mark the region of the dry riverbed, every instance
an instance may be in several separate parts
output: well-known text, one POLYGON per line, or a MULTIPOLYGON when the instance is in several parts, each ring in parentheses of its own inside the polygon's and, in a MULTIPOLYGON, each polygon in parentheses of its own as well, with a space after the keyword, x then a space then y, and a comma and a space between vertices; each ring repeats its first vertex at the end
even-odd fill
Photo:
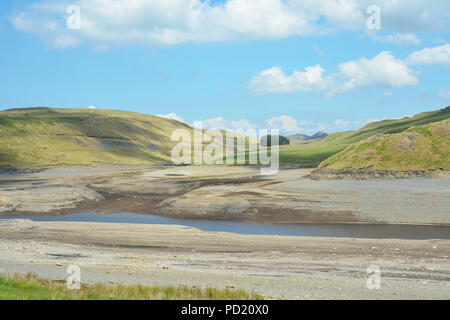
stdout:
POLYGON ((362 180, 351 179, 339 180, 312 180, 308 178, 311 169, 285 169, 272 176, 261 176, 259 168, 217 166, 153 167, 100 166, 83 168, 56 168, 33 174, 0 176, 0 215, 29 214, 58 214, 88 211, 98 211, 103 213, 124 212, 144 213, 177 218, 208 218, 287 223, 393 223, 450 225, 450 177, 446 176, 439 178, 384 179, 362 180))
POLYGON ((67 278, 66 269, 69 265, 79 265, 83 282, 130 283, 169 285, 207 286, 241 288, 262 294, 275 299, 450 299, 450 240, 393 240, 267 236, 206 232, 192 228, 176 226, 68 222, 33 222, 29 220, 0 220, 0 268, 2 273, 20 273, 33 272, 42 277, 63 280, 67 278), (377 290, 368 290, 366 268, 376 264, 381 270, 381 288, 377 290))
MULTIPOLYGON (((0 273, 22 273, 33 272, 42 277, 53 279, 67 279, 66 266, 80 265, 83 282, 128 283, 228 287, 240 288, 266 295, 271 298, 306 299, 450 299, 450 240, 415 240, 297 237, 206 232, 193 228, 181 226, 78 222, 36 222, 29 220, 0 220, 0 273), (367 289, 367 266, 376 265, 381 268, 381 290, 367 289)), ((161 167, 100 166, 88 167, 54 168, 46 171, 23 174, 0 174, 0 216, 64 214, 87 211, 96 211, 101 213, 132 212, 179 218, 207 218, 286 223, 386 223, 450 225, 450 177, 428 178, 357 180, 313 180, 308 178, 310 169, 284 169, 272 176, 261 176, 258 168, 217 166, 161 167)))

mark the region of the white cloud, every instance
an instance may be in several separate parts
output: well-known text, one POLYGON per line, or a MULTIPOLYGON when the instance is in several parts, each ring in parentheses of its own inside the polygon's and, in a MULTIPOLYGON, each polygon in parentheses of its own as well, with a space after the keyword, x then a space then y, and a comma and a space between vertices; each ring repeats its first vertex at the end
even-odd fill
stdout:
POLYGON ((170 45, 187 42, 225 41, 247 39, 266 39, 279 38, 296 35, 306 35, 316 32, 312 21, 290 1, 272 0, 229 0, 222 4, 212 4, 208 1, 192 0, 139 0, 127 1, 105 0, 83 0, 61 1, 48 0, 27 7, 12 18, 13 25, 19 30, 40 35, 58 47, 66 47, 84 41, 92 42, 99 46, 139 44, 152 45, 170 45), (81 13, 81 28, 77 30, 67 30, 66 25, 66 9, 69 4, 79 6, 81 13))
POLYGON ((281 131, 287 132, 289 133, 303 131, 301 130, 303 129, 298 126, 298 121, 292 117, 288 115, 282 115, 279 117, 274 117, 265 121, 269 129, 277 129, 281 131))
POLYGON ((419 81, 415 76, 415 72, 409 68, 407 66, 404 62, 395 58, 388 51, 383 51, 371 60, 365 58, 341 64, 338 67, 338 73, 337 77, 343 78, 344 81, 342 85, 338 85, 336 92, 346 92, 358 88, 369 88, 382 87, 395 88, 410 85, 416 85, 419 81))
POLYGON ((450 44, 446 44, 444 45, 431 48, 426 48, 420 51, 416 51, 408 56, 405 61, 409 64, 414 65, 425 65, 440 64, 450 68, 450 44))
POLYGON ((397 33, 389 35, 381 36, 373 33, 369 33, 369 38, 373 39, 372 40, 384 42, 400 46, 413 45, 420 45, 422 42, 415 34, 411 33, 397 33))
POLYGON ((233 120, 229 121, 221 117, 212 118, 203 120, 202 125, 202 129, 215 130, 225 130, 229 131, 245 133, 249 130, 268 129, 277 129, 280 131, 288 133, 297 133, 304 130, 300 125, 310 126, 306 131, 312 131, 316 132, 319 131, 310 127, 317 128, 317 124, 311 121, 302 121, 300 122, 291 116, 287 115, 282 115, 280 116, 271 118, 265 121, 265 127, 263 128, 258 126, 250 121, 246 119, 237 120, 233 120))
POLYGON ((203 120, 202 125, 203 123, 203 129, 214 130, 227 130, 228 123, 225 119, 221 117, 216 117, 218 118, 207 119, 203 120))
POLYGON ((210 130, 223 130, 242 133, 251 135, 253 131, 258 132, 259 129, 277 129, 283 134, 292 134, 297 133, 314 134, 320 131, 325 131, 326 128, 324 124, 305 120, 299 121, 289 115, 282 115, 278 117, 273 117, 265 121, 265 125, 263 127, 259 127, 254 123, 246 119, 234 120, 229 121, 221 117, 203 120, 202 128, 210 130))
POLYGON ((239 120, 235 120, 231 121, 231 126, 234 130, 243 131, 249 130, 252 129, 256 129, 256 125, 253 124, 246 119, 243 119, 239 120))
POLYGON ((240 132, 244 132, 248 130, 257 128, 257 126, 246 119, 237 120, 233 120, 229 121, 221 117, 218 117, 210 119, 206 119, 202 121, 203 129, 214 130, 223 130, 240 132))
POLYGON ((439 89, 437 93, 439 98, 445 102, 446 103, 450 103, 450 90, 446 89, 439 89))
POLYGON ((156 116, 169 119, 176 120, 180 122, 185 122, 184 119, 174 113, 167 113, 169 114, 160 115, 156 115, 156 116))
POLYGON ((351 91, 355 89, 382 88, 395 88, 410 85, 416 85, 419 81, 416 77, 414 71, 409 68, 402 60, 398 60, 387 51, 383 51, 371 60, 365 58, 340 64, 335 72, 327 76, 324 76, 324 69, 319 65, 312 67, 306 67, 304 71, 294 71, 291 76, 286 75, 281 68, 275 67, 262 71, 251 80, 249 86, 250 92, 254 94, 262 94, 301 91, 299 92, 317 91, 321 91, 331 96, 337 93, 343 93, 351 91))
POLYGON ((249 87, 250 91, 257 94, 260 93, 288 92, 299 91, 315 91, 325 88, 325 81, 322 77, 324 70, 320 65, 318 65, 311 67, 306 67, 304 71, 296 71, 290 76, 286 75, 281 68, 275 67, 265 70, 251 80, 249 87))
POLYGON ((300 121, 289 115, 282 115, 265 120, 265 124, 263 127, 259 127, 253 123, 246 119, 236 120, 229 121, 221 117, 203 120, 202 123, 202 129, 211 130, 224 130, 232 132, 236 132, 253 135, 252 134, 256 136, 259 129, 265 129, 269 130, 274 129, 278 130, 282 135, 297 134, 303 134, 312 135, 320 131, 325 132, 356 130, 371 122, 380 121, 379 119, 375 118, 360 120, 349 120, 337 119, 327 124, 319 122, 304 120, 300 121))
POLYGON ((89 109, 96 109, 96 107, 92 105, 87 108, 89 109))
POLYGON ((19 30, 39 35, 57 47, 73 46, 86 41, 102 48, 118 45, 143 44, 148 45, 169 45, 186 42, 235 41, 254 39, 270 39, 294 36, 317 35, 336 32, 343 30, 366 29, 367 9, 368 5, 377 5, 381 8, 383 29, 402 33, 423 32, 442 30, 448 23, 450 12, 450 2, 446 0, 422 1, 400 0, 274 0, 228 0, 223 3, 214 3, 210 1, 192 0, 132 0, 128 1, 106 0, 43 0, 24 7, 11 17, 12 24, 19 30), (66 24, 68 4, 79 6, 81 10, 81 28, 77 30, 68 30, 66 24))

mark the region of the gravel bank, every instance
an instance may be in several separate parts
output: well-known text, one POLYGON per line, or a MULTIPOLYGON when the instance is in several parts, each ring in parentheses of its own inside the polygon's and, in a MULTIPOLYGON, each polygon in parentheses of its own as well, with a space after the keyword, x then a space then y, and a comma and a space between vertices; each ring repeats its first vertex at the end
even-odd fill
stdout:
POLYGON ((93 223, 32 222, 28 220, 0 221, 0 269, 2 273, 18 273, 34 272, 45 278, 65 280, 67 266, 76 264, 81 268, 82 282, 129 283, 172 285, 185 284, 191 286, 237 287, 267 295, 272 298, 295 299, 450 299, 450 240, 385 240, 241 235, 226 233, 210 233, 187 227, 93 223), (371 290, 367 289, 367 268, 371 265, 378 265, 381 270, 381 290, 371 290))

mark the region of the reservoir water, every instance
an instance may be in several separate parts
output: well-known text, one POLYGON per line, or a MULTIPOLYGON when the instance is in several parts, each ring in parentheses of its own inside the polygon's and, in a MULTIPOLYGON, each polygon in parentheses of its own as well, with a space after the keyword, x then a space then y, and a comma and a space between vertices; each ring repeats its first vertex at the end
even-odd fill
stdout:
POLYGON ((123 223, 148 224, 177 225, 192 227, 205 231, 220 232, 229 232, 241 234, 272 235, 295 236, 338 237, 359 238, 376 238, 415 239, 419 240, 428 239, 450 239, 450 226, 428 226, 406 225, 362 224, 285 224, 263 223, 223 220, 201 219, 188 219, 170 218, 148 215, 131 213, 101 214, 92 212, 74 214, 43 216, 18 216, 0 217, 0 219, 30 219, 36 221, 88 222, 123 223))

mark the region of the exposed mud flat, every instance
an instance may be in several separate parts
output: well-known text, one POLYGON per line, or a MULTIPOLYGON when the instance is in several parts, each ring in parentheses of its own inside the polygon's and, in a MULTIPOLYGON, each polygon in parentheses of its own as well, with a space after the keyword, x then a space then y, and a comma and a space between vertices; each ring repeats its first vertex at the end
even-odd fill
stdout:
MULTIPOLYGON (((66 267, 74 264, 80 266, 83 282, 123 283, 228 287, 242 288, 275 298, 303 299, 450 299, 450 240, 357 239, 343 238, 249 235, 218 232, 205 232, 194 228, 170 225, 148 225, 113 223, 61 222, 34 222, 30 220, 0 220, 0 273, 36 273, 41 277, 63 280, 67 278, 66 267), (367 289, 368 268, 371 264, 381 267, 381 290, 367 289)), ((306 169, 284 169, 272 176, 261 176, 257 167, 147 167, 101 166, 88 167, 57 168, 29 174, 5 174, 0 177, 0 215, 41 215, 96 211, 102 213, 133 212, 180 218, 225 219, 286 223, 296 222, 393 223, 450 225, 450 178, 373 179, 313 180, 306 177, 312 172, 306 169)))
POLYGON ((0 175, 0 215, 23 214, 61 214, 88 211, 95 211, 103 213, 124 212, 144 213, 177 218, 197 218, 230 219, 263 222, 294 223, 392 223, 450 225, 450 177, 446 176, 434 179, 423 178, 399 179, 382 178, 370 180, 347 179, 339 180, 313 180, 308 178, 312 169, 283 169, 273 176, 261 176, 259 168, 216 166, 153 167, 99 166, 84 168, 57 168, 42 172, 17 176, 0 175))
POLYGON ((323 168, 318 168, 313 170, 307 177, 313 180, 342 179, 353 179, 364 180, 384 178, 398 179, 415 178, 435 178, 448 177, 450 176, 450 172, 446 170, 426 171, 392 171, 374 170, 369 168, 365 169, 357 169, 349 168, 337 170, 325 167, 323 168))
POLYGON ((450 240, 420 240, 324 238, 245 235, 201 231, 193 228, 176 226, 69 222, 33 222, 29 220, 0 220, 0 273, 33 272, 42 277, 61 280, 67 279, 66 268, 70 265, 78 265, 81 269, 81 279, 83 283, 103 282, 108 284, 117 283, 131 283, 147 285, 178 285, 241 288, 265 295, 270 298, 293 299, 450 299, 450 240), (373 264, 381 269, 381 287, 378 291, 368 289, 367 280, 370 275, 366 269, 373 264))

